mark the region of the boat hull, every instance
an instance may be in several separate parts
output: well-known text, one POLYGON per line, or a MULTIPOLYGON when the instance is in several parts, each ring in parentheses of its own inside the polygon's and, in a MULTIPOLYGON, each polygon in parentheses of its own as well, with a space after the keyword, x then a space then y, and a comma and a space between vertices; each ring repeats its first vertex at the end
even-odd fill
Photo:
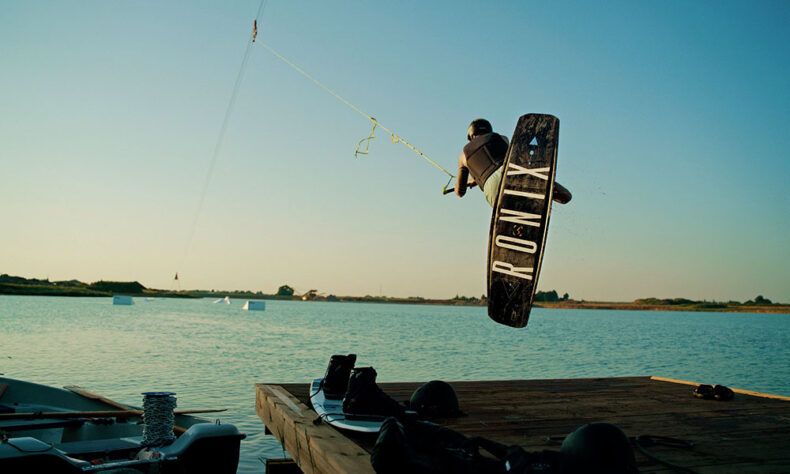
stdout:
POLYGON ((234 425, 213 423, 192 415, 179 414, 175 416, 175 433, 179 435, 172 443, 164 446, 142 446, 143 421, 137 408, 123 405, 86 391, 78 392, 0 377, 0 430, 6 434, 0 444, 0 472, 98 472, 119 469, 131 469, 141 472, 204 472, 235 473, 238 465, 240 441, 245 437, 234 425))

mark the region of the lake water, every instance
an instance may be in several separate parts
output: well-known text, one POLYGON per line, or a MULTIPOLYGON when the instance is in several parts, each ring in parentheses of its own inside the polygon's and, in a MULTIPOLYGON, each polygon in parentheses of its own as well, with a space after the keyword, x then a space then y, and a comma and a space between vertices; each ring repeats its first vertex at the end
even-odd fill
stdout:
POLYGON ((312 302, 267 301, 265 312, 241 311, 243 300, 232 300, 232 304, 212 304, 212 300, 136 299, 134 306, 113 306, 110 298, 76 298, 9 296, 0 295, 0 374, 54 386, 76 384, 127 404, 140 405, 143 391, 176 391, 179 408, 228 408, 219 418, 224 422, 236 424, 248 437, 242 444, 239 472, 263 472, 262 457, 285 457, 275 438, 264 435, 264 427, 254 411, 255 398, 254 383, 303 382, 322 376, 331 353, 358 353, 358 364, 376 367, 379 381, 476 380, 592 377, 654 375, 790 396, 790 315, 534 309, 527 329, 511 329, 489 321, 485 308, 312 302))

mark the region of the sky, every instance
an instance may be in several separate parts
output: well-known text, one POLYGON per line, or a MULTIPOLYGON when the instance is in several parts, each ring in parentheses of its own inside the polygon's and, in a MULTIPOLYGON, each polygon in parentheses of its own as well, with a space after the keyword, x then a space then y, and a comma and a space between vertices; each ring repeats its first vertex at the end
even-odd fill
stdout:
POLYGON ((448 176, 378 128, 368 156, 354 157, 357 142, 369 135, 372 122, 268 52, 266 44, 454 174, 470 120, 485 116, 502 135, 511 136, 519 115, 548 112, 561 120, 556 179, 574 193, 569 205, 554 205, 538 289, 595 301, 628 301, 645 296, 744 301, 759 296, 790 303, 790 137, 790 2, 770 2, 536 2, 403 1, 397 2, 267 0, 258 19, 258 36, 249 53, 220 144, 216 147, 261 1, 0 1, 0 272, 33 278, 132 281, 154 288, 274 291, 281 285, 328 294, 443 297, 484 295, 490 208, 475 188, 462 199, 440 194, 448 176))

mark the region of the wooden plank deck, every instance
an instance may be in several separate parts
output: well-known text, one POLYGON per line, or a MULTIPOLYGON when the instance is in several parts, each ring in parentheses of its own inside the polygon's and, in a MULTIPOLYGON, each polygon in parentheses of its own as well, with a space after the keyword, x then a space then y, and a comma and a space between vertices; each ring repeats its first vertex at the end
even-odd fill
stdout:
MULTIPOLYGON (((655 377, 621 377, 615 378, 452 382, 465 417, 433 420, 467 436, 482 436, 507 445, 519 445, 529 452, 560 448, 547 442, 547 437, 563 437, 584 423, 603 421, 616 424, 630 436, 649 435, 666 436, 693 442, 695 447, 689 449, 655 446, 648 448, 651 453, 673 463, 702 472, 790 472, 790 398, 763 394, 735 389, 735 398, 728 402, 693 398, 693 383, 655 377)), ((377 436, 342 432, 323 423, 313 424, 316 414, 309 406, 308 383, 298 384, 256 384, 256 411, 268 429, 282 444, 304 473, 372 473, 369 456, 377 436)), ((397 401, 406 401, 421 383, 380 383, 380 387, 397 401)), ((675 471, 635 451, 640 472, 662 473, 675 471)))

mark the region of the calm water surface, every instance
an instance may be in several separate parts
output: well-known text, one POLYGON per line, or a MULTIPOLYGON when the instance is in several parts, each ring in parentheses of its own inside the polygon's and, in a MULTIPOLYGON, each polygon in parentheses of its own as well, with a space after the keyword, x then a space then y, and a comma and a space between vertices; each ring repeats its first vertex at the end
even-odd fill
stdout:
POLYGON ((141 405, 141 391, 176 391, 179 408, 228 408, 219 419, 237 425, 248 437, 243 441, 239 472, 263 472, 262 457, 283 457, 283 451, 273 437, 264 435, 264 427, 254 411, 254 382, 305 382, 323 374, 331 353, 358 353, 358 364, 375 366, 379 381, 476 380, 656 375, 790 396, 790 319, 789 315, 534 309, 527 329, 511 329, 489 321, 483 308, 369 304, 266 301, 266 312, 241 311, 243 300, 232 300, 232 305, 212 304, 212 300, 136 299, 134 306, 113 306, 110 298, 80 298, 0 296, 0 374, 54 386, 76 384, 128 404, 141 405))

